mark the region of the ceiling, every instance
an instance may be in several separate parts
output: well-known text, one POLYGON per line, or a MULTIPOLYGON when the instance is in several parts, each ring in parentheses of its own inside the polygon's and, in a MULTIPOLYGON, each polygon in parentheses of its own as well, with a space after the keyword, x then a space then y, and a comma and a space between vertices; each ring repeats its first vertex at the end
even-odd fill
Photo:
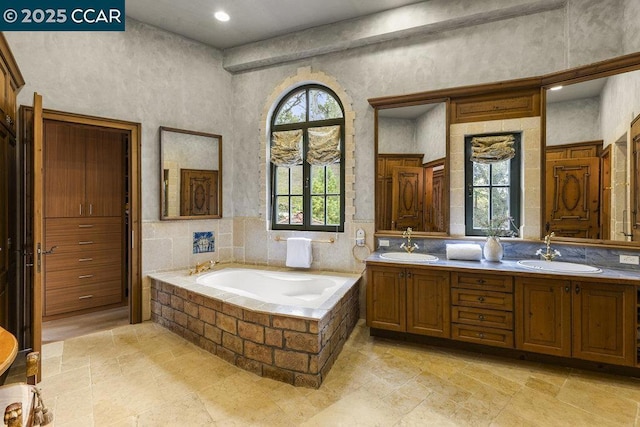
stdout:
POLYGON ((314 27, 360 17, 419 2, 411 0, 232 0, 126 0, 126 15, 137 20, 206 44, 219 49, 225 49, 314 27), (217 10, 222 10, 229 14, 231 18, 228 22, 219 22, 213 16, 217 10))

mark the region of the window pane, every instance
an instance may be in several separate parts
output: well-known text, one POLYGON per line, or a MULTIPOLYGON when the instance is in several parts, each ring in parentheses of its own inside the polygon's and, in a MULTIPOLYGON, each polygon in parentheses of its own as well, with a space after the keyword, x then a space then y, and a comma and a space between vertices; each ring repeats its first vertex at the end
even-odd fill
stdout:
POLYGON ((489 185, 489 181, 490 165, 488 164, 472 163, 473 167, 473 185, 478 186, 489 185))
POLYGON ((290 167, 291 175, 291 195, 299 195, 303 194, 303 169, 302 165, 298 166, 290 167))
POLYGON ((291 95, 276 114, 275 124, 277 125, 281 124, 296 123, 304 122, 306 119, 306 100, 305 91, 302 90, 291 95))
POLYGON ((291 207, 290 212, 291 220, 290 222, 292 225, 297 224, 303 225, 303 198, 300 196, 291 197, 291 207))
POLYGON ((311 194, 320 194, 325 195, 325 166, 311 166, 311 180, 312 184, 311 189, 311 194))
POLYGON ((340 225, 340 211, 341 213, 340 204, 340 196, 328 196, 326 199, 326 209, 327 217, 326 221, 327 225, 340 225))
POLYGON ((498 187, 492 189, 492 216, 494 219, 506 217, 510 215, 509 204, 509 187, 498 187))
POLYGON ((473 191, 473 229, 480 229, 485 228, 488 223, 490 217, 489 204, 489 189, 485 188, 475 188, 473 191))
POLYGON ((491 164, 492 185, 503 185, 508 186, 510 183, 510 160, 500 162, 491 164))
POLYGON ((283 167, 276 167, 276 194, 278 195, 289 194, 289 168, 283 167))
POLYGON ((340 194, 340 186, 341 188, 340 179, 340 163, 335 163, 326 167, 326 171, 327 177, 326 176, 327 188, 327 194, 340 194))
POLYGON ((311 200, 312 204, 312 218, 311 225, 325 225, 325 203, 324 196, 312 196, 311 200))
POLYGON ((277 224, 289 224, 289 216, 290 218, 289 211, 290 213, 289 206, 289 197, 277 197, 277 224))
POLYGON ((335 98, 325 91, 317 89, 310 89, 309 94, 309 119, 310 121, 330 119, 333 118, 339 118, 343 117, 341 109, 335 98))

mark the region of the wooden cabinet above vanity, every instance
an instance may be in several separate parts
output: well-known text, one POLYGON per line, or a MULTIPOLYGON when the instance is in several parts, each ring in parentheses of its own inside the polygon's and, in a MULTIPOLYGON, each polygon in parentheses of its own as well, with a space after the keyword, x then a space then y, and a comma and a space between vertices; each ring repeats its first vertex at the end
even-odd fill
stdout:
POLYGON ((513 262, 502 262, 496 270, 479 268, 477 264, 470 268, 460 267, 460 262, 440 261, 436 264, 426 265, 398 264, 380 260, 374 255, 367 262, 367 323, 373 335, 384 335, 404 339, 420 336, 445 338, 464 346, 468 343, 513 350, 516 355, 548 355, 619 366, 640 368, 640 299, 640 281, 631 274, 608 271, 601 275, 575 276, 524 271, 513 262))

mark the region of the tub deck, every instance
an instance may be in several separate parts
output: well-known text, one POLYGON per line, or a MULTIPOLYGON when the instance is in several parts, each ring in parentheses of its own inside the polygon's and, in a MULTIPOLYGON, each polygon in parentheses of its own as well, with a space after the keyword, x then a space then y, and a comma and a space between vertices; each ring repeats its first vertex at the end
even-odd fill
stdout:
MULTIPOLYGON (((308 271, 309 273, 342 276, 351 279, 321 307, 312 309, 267 303, 247 297, 240 296, 196 283, 196 276, 190 276, 184 271, 151 274, 151 298, 152 320, 160 324, 206 350, 239 367, 256 374, 299 386, 318 388, 326 376, 359 318, 359 291, 360 275, 331 272, 308 271)), ((289 269, 230 264, 216 267, 215 271, 227 267, 246 268, 283 272, 289 269)))

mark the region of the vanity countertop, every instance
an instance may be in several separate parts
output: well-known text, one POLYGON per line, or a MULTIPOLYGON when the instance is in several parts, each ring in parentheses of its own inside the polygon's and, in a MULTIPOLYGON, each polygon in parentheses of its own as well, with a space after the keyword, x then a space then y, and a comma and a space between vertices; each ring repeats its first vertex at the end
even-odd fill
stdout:
POLYGON ((448 260, 444 254, 432 254, 438 256, 439 260, 434 262, 420 262, 416 263, 391 260, 380 257, 380 252, 374 252, 366 259, 366 263, 397 265, 416 266, 425 267, 442 270, 468 270, 468 272, 478 272, 482 271, 500 273, 507 273, 515 275, 529 276, 533 275, 546 276, 576 280, 592 280, 610 283, 625 283, 629 284, 640 285, 640 268, 638 271, 628 270, 618 270, 607 268, 601 268, 603 272, 597 273, 573 273, 542 271, 527 268, 518 264, 516 260, 502 260, 501 262, 477 261, 448 260))

